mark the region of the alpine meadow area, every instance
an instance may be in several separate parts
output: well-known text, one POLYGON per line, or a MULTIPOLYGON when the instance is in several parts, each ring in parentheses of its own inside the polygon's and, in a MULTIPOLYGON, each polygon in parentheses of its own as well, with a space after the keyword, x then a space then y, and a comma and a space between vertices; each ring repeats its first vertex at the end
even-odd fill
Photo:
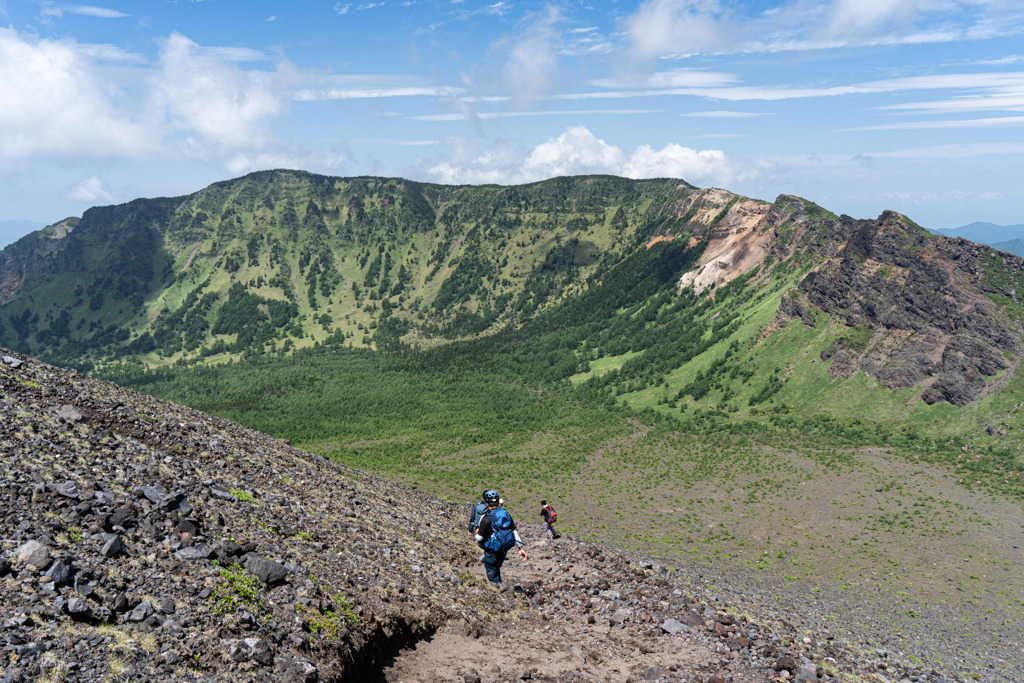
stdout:
POLYGON ((463 506, 497 487, 516 519, 537 523, 541 498, 554 503, 563 534, 655 560, 689 584, 754 621, 788 624, 811 640, 841 643, 884 665, 858 680, 885 680, 886 661, 961 680, 1024 681, 1024 431, 1020 428, 1024 397, 1024 258, 980 244, 929 233, 901 213, 854 219, 789 194, 767 202, 671 179, 633 180, 610 176, 573 176, 514 186, 429 184, 394 178, 324 176, 284 170, 257 172, 185 195, 94 208, 19 239, 0 252, 0 347, 237 423, 344 465, 463 506))

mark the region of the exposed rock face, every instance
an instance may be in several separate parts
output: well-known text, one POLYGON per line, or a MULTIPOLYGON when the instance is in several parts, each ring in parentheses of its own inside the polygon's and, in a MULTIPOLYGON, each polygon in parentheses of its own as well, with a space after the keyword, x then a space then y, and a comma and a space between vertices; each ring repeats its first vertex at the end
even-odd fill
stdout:
MULTIPOLYGON (((932 380, 922 397, 930 403, 940 400, 961 406, 979 397, 985 389, 985 379, 1011 366, 1005 351, 1015 355, 1020 352, 1020 327, 984 295, 980 269, 975 258, 968 273, 956 267, 961 258, 949 259, 947 240, 908 228, 897 214, 885 213, 876 221, 841 221, 847 239, 835 256, 803 280, 799 287, 813 306, 844 321, 850 327, 869 325, 877 334, 863 349, 834 349, 833 374, 847 377, 859 369, 877 378, 883 386, 898 389, 932 380)), ((1005 264, 1009 270, 1024 271, 1024 261, 1010 257, 1014 262, 1005 264)))
POLYGON ((669 569, 566 538, 549 545, 539 525, 522 524, 534 560, 507 570, 517 582, 500 591, 484 580, 476 546, 465 536, 463 508, 317 457, 229 422, 12 354, 19 364, 0 363, 0 445, 7 473, 0 481, 0 638, 5 643, 4 680, 219 680, 292 681, 343 680, 456 680, 471 676, 469 662, 479 661, 479 681, 547 680, 774 681, 778 659, 789 656, 807 681, 834 682, 833 671, 878 671, 847 650, 798 638, 791 630, 756 625, 672 582, 669 569), (436 632, 435 644, 449 638, 458 663, 397 653, 436 632), (74 404, 82 418, 60 418, 54 407, 74 404))
MULTIPOLYGON (((744 199, 736 199, 734 195, 713 190, 704 195, 695 195, 694 202, 700 201, 707 227, 698 231, 707 244, 695 268, 682 276, 677 284, 679 290, 692 286, 697 294, 726 283, 748 272, 762 262, 772 235, 767 229, 767 217, 772 206, 764 202, 744 199)), ((699 219, 702 215, 699 211, 694 220, 699 219)))
POLYGON ((922 400, 964 405, 980 397, 986 389, 986 380, 1011 367, 1010 357, 1021 354, 1022 327, 989 297, 993 294, 1019 306, 1018 283, 1024 283, 1024 260, 978 244, 928 234, 894 212, 885 212, 876 220, 855 220, 847 216, 835 218, 797 198, 783 195, 771 206, 745 212, 750 221, 729 218, 721 223, 734 229, 711 228, 701 233, 708 246, 698 265, 679 280, 679 288, 692 287, 699 294, 767 264, 763 277, 768 278, 781 261, 809 271, 795 292, 783 297, 772 332, 798 317, 807 326, 815 325, 809 307, 826 313, 851 328, 867 327, 869 338, 852 345, 839 341, 822 356, 831 360, 833 377, 848 377, 858 370, 876 378, 882 385, 894 389, 923 385, 922 400))

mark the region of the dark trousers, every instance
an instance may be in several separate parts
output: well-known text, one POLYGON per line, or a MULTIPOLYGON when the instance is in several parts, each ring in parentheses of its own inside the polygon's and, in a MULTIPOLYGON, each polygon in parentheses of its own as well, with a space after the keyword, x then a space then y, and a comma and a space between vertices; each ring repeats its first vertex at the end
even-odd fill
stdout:
POLYGON ((503 550, 496 553, 486 549, 483 560, 483 562, 488 579, 494 583, 501 583, 501 567, 506 558, 506 554, 503 550))

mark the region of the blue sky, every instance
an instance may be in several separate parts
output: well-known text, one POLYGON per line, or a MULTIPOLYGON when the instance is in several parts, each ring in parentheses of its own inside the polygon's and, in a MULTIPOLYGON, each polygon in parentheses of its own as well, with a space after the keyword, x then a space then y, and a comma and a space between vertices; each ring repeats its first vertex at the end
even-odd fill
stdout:
POLYGON ((185 193, 258 169, 288 167, 335 175, 384 175, 447 183, 521 183, 564 174, 608 173, 631 177, 675 177, 769 201, 784 192, 804 196, 834 211, 865 219, 894 208, 929 228, 951 228, 977 220, 1003 224, 1024 223, 1024 4, 1018 0, 666 0, 538 3, 509 0, 373 0, 365 2, 144 1, 86 4, 0 0, 0 244, 94 205, 185 193))

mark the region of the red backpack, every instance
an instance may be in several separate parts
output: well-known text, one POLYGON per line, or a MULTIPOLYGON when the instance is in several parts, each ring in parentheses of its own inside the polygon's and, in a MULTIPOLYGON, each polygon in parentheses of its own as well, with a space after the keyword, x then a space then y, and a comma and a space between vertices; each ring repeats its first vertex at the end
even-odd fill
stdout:
POLYGON ((549 519, 549 523, 555 523, 557 518, 557 514, 555 510, 549 505, 545 505, 542 509, 548 512, 550 516, 549 519))

